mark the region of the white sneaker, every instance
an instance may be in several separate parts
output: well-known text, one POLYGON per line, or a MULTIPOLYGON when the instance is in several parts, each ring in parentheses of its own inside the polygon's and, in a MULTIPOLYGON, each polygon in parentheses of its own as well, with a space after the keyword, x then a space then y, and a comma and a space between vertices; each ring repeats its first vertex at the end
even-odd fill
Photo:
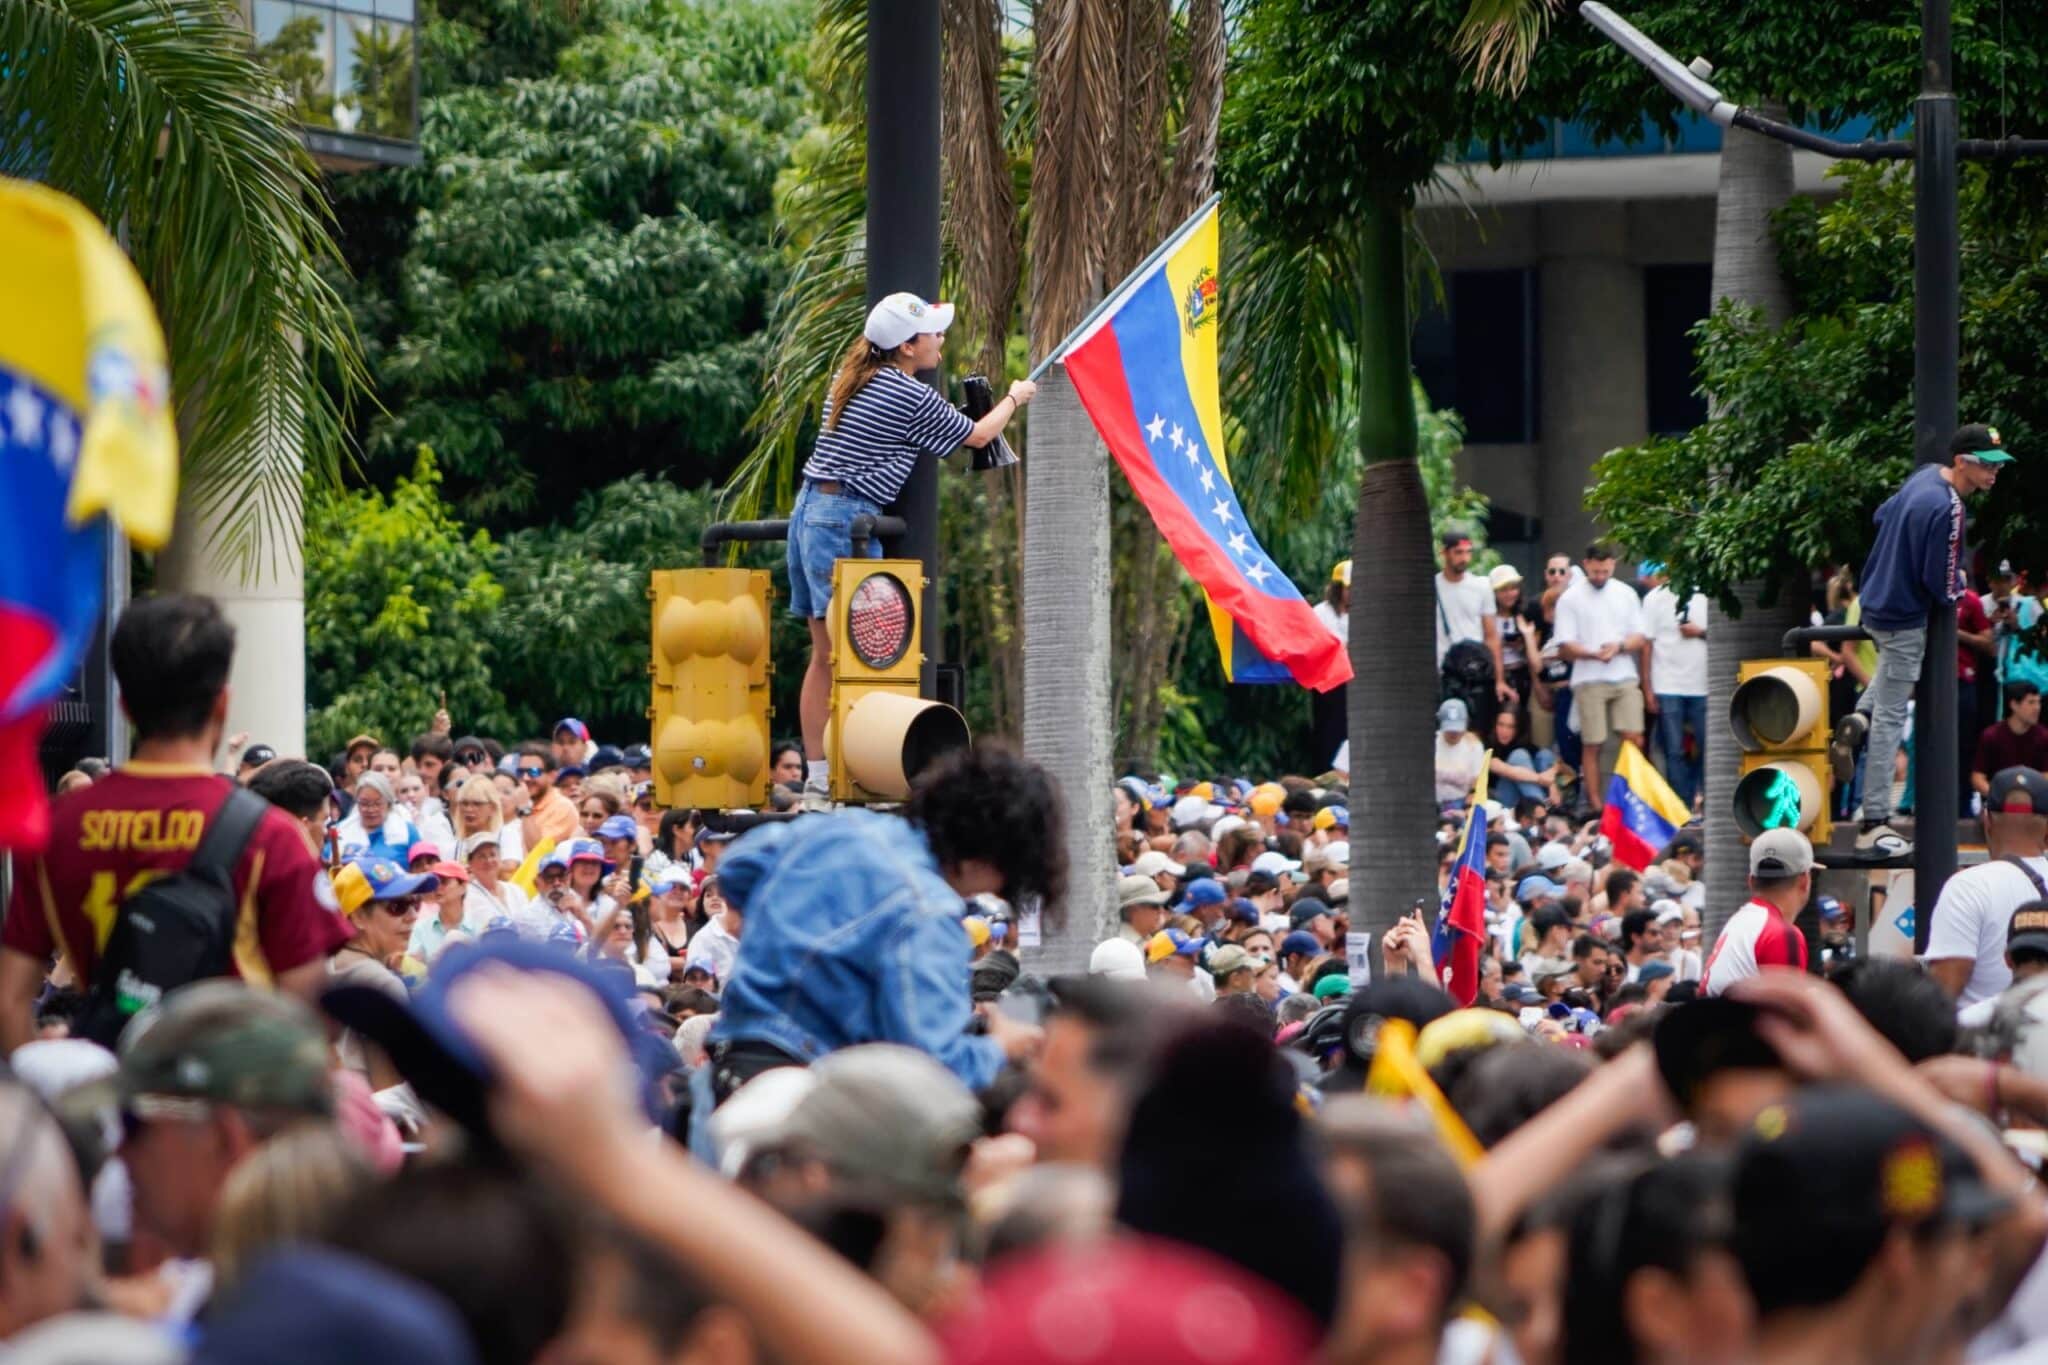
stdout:
POLYGON ((1861 829, 1856 840, 1856 849, 1861 853, 1871 853, 1884 857, 1908 857, 1913 851, 1912 841, 1888 824, 1883 822, 1861 829))
POLYGON ((828 785, 806 780, 800 800, 800 810, 809 813, 829 813, 835 809, 828 785))

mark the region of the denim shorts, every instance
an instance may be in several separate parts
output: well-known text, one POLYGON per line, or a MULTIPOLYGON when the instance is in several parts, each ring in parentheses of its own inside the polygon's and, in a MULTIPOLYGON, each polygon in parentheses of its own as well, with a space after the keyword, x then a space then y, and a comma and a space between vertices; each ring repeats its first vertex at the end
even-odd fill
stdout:
MULTIPOLYGON (((834 564, 838 559, 852 557, 852 521, 861 514, 880 515, 882 508, 872 501, 853 493, 824 493, 806 479, 791 512, 787 543, 790 615, 810 619, 825 619, 831 599, 834 564)), ((880 539, 871 536, 867 544, 868 558, 881 558, 880 539)))

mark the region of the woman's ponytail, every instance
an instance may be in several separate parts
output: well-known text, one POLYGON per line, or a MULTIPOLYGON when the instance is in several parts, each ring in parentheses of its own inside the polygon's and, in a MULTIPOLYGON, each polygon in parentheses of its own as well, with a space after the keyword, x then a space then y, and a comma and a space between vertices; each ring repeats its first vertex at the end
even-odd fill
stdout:
POLYGON ((890 363, 890 354, 861 336, 856 338, 843 357, 830 387, 829 402, 830 411, 826 423, 827 430, 835 429, 847 406, 873 376, 890 363))

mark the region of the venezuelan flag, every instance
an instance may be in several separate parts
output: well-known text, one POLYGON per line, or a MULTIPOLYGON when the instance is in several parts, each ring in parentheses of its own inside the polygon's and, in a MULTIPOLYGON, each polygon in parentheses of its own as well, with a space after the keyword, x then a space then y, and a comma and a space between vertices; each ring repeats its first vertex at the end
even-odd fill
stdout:
POLYGON ((76 201, 41 186, 0 177, 0 327, 0 849, 40 850, 50 825, 37 753, 48 705, 74 675, 100 613, 107 527, 117 523, 140 547, 155 548, 168 539, 174 514, 177 472, 176 434, 170 413, 165 341, 142 280, 100 223, 76 201))
POLYGON ((1112 293, 1104 308, 1063 348, 1063 362, 1090 417, 1184 569, 1200 584, 1209 602, 1226 673, 1234 682, 1289 678, 1323 692, 1352 676, 1344 645, 1322 626, 1303 597, 1255 538, 1231 484, 1224 448, 1218 379, 1219 238, 1214 199, 1112 293))
POLYGON ((1445 990, 1461 1007, 1472 1005, 1477 996, 1483 944, 1485 937, 1485 853, 1488 831, 1485 807, 1491 750, 1469 801, 1459 854, 1454 862, 1432 942, 1432 952, 1445 990))
POLYGON ((1623 741, 1606 794, 1600 830, 1611 841, 1615 859, 1639 871, 1649 866, 1691 817, 1691 812, 1636 745, 1623 741))

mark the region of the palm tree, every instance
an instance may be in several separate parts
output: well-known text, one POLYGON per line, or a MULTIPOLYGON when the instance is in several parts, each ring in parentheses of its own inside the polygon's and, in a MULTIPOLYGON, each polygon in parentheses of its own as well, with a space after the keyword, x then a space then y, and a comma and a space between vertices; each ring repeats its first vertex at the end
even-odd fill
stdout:
POLYGON ((1411 212, 1417 191, 1432 180, 1442 147, 1485 132, 1528 130, 1533 119, 1499 96, 1518 92, 1554 7, 1550 0, 1366 0, 1341 8, 1288 0, 1259 0, 1235 33, 1240 61, 1226 114, 1227 192, 1248 221, 1225 276, 1235 300, 1224 335, 1228 406, 1250 445, 1296 489, 1311 490, 1346 413, 1354 413, 1361 466, 1354 528, 1350 706, 1353 924, 1380 937, 1417 901, 1435 899, 1431 714, 1436 702, 1429 505, 1418 468, 1409 338, 1411 212), (1446 36, 1482 71, 1481 91, 1442 56, 1446 36))
POLYGON ((341 268, 318 172, 304 148, 275 78, 254 55, 249 32, 223 0, 10 0, 0 7, 0 52, 11 54, 0 95, 0 174, 34 179, 72 195, 121 233, 156 304, 169 344, 172 386, 183 450, 180 526, 206 525, 214 554, 246 575, 258 570, 261 546, 297 555, 302 479, 338 479, 351 404, 367 391, 367 378, 350 315, 324 273, 341 268))
MULTIPOLYGON (((1793 192, 1791 149, 1787 144, 1733 127, 1725 132, 1720 161, 1711 296, 1717 306, 1723 299, 1761 309, 1765 325, 1773 330, 1784 323, 1791 310, 1770 220, 1793 192)), ((1711 946, 1726 918, 1746 901, 1746 862, 1732 807, 1741 758, 1724 724, 1702 738, 1705 752, 1706 911, 1702 918, 1702 942, 1711 946)), ((1708 634, 1708 727, 1727 715, 1742 659, 1777 656, 1783 631, 1802 623, 1802 604, 1791 594, 1765 605, 1753 584, 1739 591, 1741 615, 1712 622, 1708 634)), ((1766 104, 1766 113, 1782 120, 1785 110, 1766 104)))

